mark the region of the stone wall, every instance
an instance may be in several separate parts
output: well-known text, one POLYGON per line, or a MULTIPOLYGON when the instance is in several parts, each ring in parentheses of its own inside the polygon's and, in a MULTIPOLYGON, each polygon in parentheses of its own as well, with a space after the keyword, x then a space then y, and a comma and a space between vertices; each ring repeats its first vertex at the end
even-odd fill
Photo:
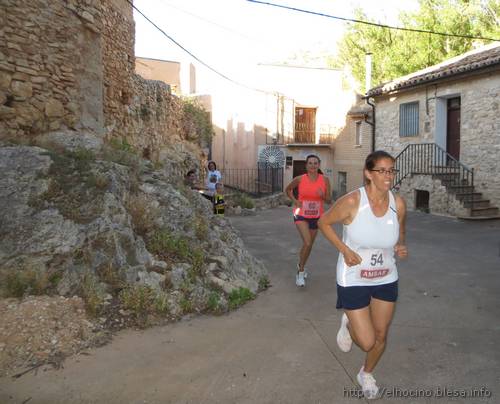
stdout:
POLYGON ((185 119, 181 101, 170 93, 168 86, 156 81, 145 80, 134 73, 134 24, 132 8, 126 0, 99 1, 95 0, 3 0, 0 6, 0 138, 35 137, 48 132, 64 129, 92 132, 106 139, 118 138, 137 148, 146 157, 158 157, 161 153, 160 149, 182 139, 190 138, 185 129, 193 125, 184 125, 185 119))
POLYGON ((182 104, 178 97, 171 94, 168 85, 160 81, 146 80, 140 76, 133 74, 132 89, 133 99, 120 123, 124 127, 118 133, 137 149, 142 150, 145 157, 150 153, 156 153, 164 146, 176 141, 181 140, 184 136, 182 104))
MULTIPOLYGON (((478 192, 482 192, 486 199, 490 200, 493 205, 500 206, 500 178, 497 174, 500 170, 500 139, 499 135, 500 131, 500 72, 472 76, 465 80, 442 83, 385 97, 376 98, 376 148, 386 150, 395 156, 409 143, 435 142, 436 124, 436 105, 439 100, 444 101, 450 97, 461 96, 461 143, 460 161, 470 168, 474 168, 475 179, 474 183, 478 192), (404 102, 419 101, 419 135, 414 137, 399 137, 399 105, 404 102)), ((441 116, 437 119, 446 119, 441 116)))
POLYGON ((135 25, 133 19, 131 6, 125 8, 126 0, 102 1, 103 17, 102 48, 104 76, 104 111, 106 128, 108 133, 113 134, 127 132, 127 126, 125 122, 129 120, 130 107, 133 102, 134 92, 134 84, 133 80, 135 63, 134 57, 135 25))
POLYGON ((429 213, 451 216, 460 216, 462 217, 470 215, 470 209, 464 208, 460 202, 455 198, 454 194, 448 192, 439 179, 434 179, 428 175, 413 175, 403 181, 399 189, 399 193, 406 201, 408 210, 412 211, 416 210, 416 190, 429 191, 429 213))
MULTIPOLYGON (((80 126, 82 105, 89 104, 90 100, 86 99, 81 90, 81 76, 88 75, 102 81, 102 73, 99 65, 88 59, 85 50, 91 51, 92 46, 89 42, 99 36, 101 29, 99 3, 80 0, 69 1, 33 0, 3 0, 0 6, 0 137, 29 135, 33 135, 65 127, 76 129, 80 126)), ((96 113, 89 121, 93 119, 95 128, 102 120, 102 114, 96 113)), ((99 51, 92 51, 94 55, 94 59, 99 57, 99 51)))

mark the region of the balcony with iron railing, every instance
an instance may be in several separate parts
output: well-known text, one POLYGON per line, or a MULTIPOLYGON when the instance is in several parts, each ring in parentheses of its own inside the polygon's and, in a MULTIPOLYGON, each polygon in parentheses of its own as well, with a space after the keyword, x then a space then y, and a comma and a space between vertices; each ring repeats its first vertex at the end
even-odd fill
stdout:
POLYGON ((326 129, 321 125, 319 136, 316 136, 316 127, 309 127, 304 124, 296 124, 295 129, 293 135, 285 137, 285 141, 287 144, 322 145, 332 145, 336 138, 338 131, 335 127, 332 129, 329 125, 326 129))

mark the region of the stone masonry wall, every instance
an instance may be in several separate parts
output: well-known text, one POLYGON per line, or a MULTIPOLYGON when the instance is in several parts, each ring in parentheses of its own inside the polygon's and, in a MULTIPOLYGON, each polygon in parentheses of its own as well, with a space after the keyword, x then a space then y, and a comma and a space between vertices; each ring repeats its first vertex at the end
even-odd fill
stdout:
POLYGON ((408 143, 435 142, 434 134, 436 123, 436 97, 461 96, 461 131, 460 161, 470 168, 474 168, 475 179, 474 183, 478 192, 482 192, 486 199, 490 200, 493 205, 500 206, 500 158, 500 101, 500 72, 479 76, 472 76, 466 80, 452 82, 429 86, 427 90, 428 114, 426 106, 426 88, 406 92, 389 97, 376 98, 376 148, 385 150, 396 156, 408 143), (399 104, 414 101, 419 101, 420 135, 415 137, 399 137, 399 104))
POLYGON ((66 2, 46 0, 3 0, 0 6, 0 137, 28 135, 32 135, 58 129, 62 126, 77 129, 81 115, 81 93, 77 73, 81 73, 85 56, 81 51, 81 44, 94 35, 100 35, 100 10, 96 7, 97 1, 71 0, 66 2))
POLYGON ((133 99, 127 111, 127 115, 123 118, 124 132, 124 138, 138 150, 142 150, 146 158, 149 152, 153 158, 158 158, 157 154, 160 150, 164 146, 180 140, 185 137, 183 125, 183 109, 179 98, 171 94, 169 87, 164 83, 160 81, 147 80, 138 75, 134 75, 132 80, 133 84, 133 99))
POLYGON ((434 179, 430 176, 426 175, 414 175, 404 180, 399 189, 399 193, 406 201, 408 210, 412 211, 416 210, 416 190, 429 191, 429 213, 436 214, 454 216, 470 216, 470 210, 463 207, 461 203, 457 200, 453 194, 447 192, 446 188, 439 179, 434 179))
POLYGON ((145 80, 134 73, 134 24, 132 8, 126 0, 3 0, 0 6, 0 138, 32 137, 60 129, 87 130, 109 139, 119 138, 141 150, 146 157, 160 155, 160 149, 187 136, 185 129, 182 104, 179 99, 172 95, 168 86, 157 81, 145 80))
MULTIPOLYGON (((134 86, 133 79, 135 62, 134 55, 135 27, 132 14, 132 7, 119 9, 116 1, 102 1, 103 17, 102 50, 103 57, 102 59, 104 71, 104 113, 107 132, 112 134, 128 132, 125 121, 129 114, 129 110, 133 100, 134 86)), ((125 0, 121 1, 126 4, 125 0)))

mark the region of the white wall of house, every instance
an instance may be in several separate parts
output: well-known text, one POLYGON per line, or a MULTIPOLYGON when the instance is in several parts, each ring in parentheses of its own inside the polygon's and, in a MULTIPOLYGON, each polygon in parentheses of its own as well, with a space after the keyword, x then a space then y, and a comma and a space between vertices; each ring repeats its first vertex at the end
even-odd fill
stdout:
POLYGON ((259 80, 264 88, 273 89, 294 100, 297 105, 307 107, 316 107, 316 135, 323 133, 338 133, 344 125, 347 112, 356 100, 355 91, 347 84, 351 82, 344 71, 336 69, 299 67, 280 65, 260 65, 258 74, 259 80))
MULTIPOLYGON (((212 146, 212 158, 219 163, 221 168, 255 168, 258 158, 258 147, 264 145, 271 145, 275 139, 278 144, 293 143, 293 137, 295 114, 295 107, 302 106, 316 108, 316 142, 324 130, 331 130, 338 134, 345 125, 346 113, 355 101, 355 94, 352 90, 344 88, 343 73, 339 70, 300 68, 281 66, 264 66, 259 67, 260 88, 270 90, 266 93, 251 90, 229 83, 218 87, 212 94, 212 118, 216 133, 212 146), (282 98, 282 106, 278 100, 282 98)), ((285 148, 286 155, 296 160, 304 160, 307 154, 316 154, 320 156, 325 173, 333 181, 333 153, 331 147, 319 146, 315 147, 305 146, 285 148)), ((291 181, 293 170, 289 166, 285 171, 284 183, 291 181)))
POLYGON ((494 205, 500 206, 500 128, 500 72, 479 75, 472 75, 465 79, 433 84, 391 95, 376 98, 376 149, 383 149, 396 156, 408 144, 413 143, 432 142, 446 148, 446 99, 461 96, 460 161, 470 168, 474 168, 475 176, 474 183, 478 192, 482 192, 494 205), (399 137, 399 113, 400 103, 419 101, 419 135, 412 137, 399 137))

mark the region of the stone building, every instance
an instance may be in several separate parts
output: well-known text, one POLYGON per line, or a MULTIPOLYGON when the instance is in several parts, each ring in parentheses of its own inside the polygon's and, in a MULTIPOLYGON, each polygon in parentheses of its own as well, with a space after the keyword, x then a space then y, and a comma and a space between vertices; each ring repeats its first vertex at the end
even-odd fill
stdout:
POLYGON ((367 95, 375 100, 376 110, 375 148, 385 150, 397 157, 396 167, 400 170, 395 183, 406 198, 409 209, 421 209, 435 213, 466 217, 486 217, 497 216, 500 203, 500 122, 499 104, 500 84, 500 44, 494 44, 469 52, 436 65, 371 89, 367 95))
POLYGON ((182 108, 178 99, 172 95, 167 84, 146 80, 134 73, 134 23, 131 3, 126 0, 109 0, 105 1, 87 0, 3 0, 0 5, 0 138, 36 137, 41 134, 58 130, 87 131, 106 139, 117 137, 128 142, 146 155, 158 155, 161 147, 183 137, 182 108))

